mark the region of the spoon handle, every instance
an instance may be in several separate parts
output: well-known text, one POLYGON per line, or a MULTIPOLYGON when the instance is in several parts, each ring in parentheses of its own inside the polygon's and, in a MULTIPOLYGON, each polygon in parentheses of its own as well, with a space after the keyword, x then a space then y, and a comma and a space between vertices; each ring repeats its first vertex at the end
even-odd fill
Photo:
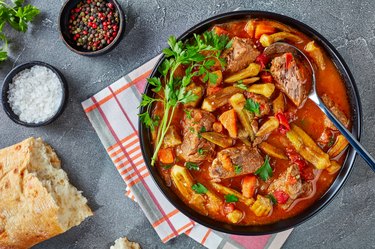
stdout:
POLYGON ((341 133, 348 141, 354 148, 359 155, 365 160, 374 172, 375 172, 375 160, 369 153, 359 142, 347 128, 343 125, 327 107, 320 101, 319 105, 318 105, 320 108, 332 122, 341 133))

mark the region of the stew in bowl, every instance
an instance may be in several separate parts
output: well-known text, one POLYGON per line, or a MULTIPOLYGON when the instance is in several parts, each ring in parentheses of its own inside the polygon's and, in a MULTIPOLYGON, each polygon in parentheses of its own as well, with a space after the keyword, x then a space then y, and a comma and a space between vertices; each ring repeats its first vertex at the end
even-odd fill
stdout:
POLYGON ((284 53, 271 56, 263 51, 273 43, 280 41, 292 44, 304 52, 312 62, 314 67, 318 92, 325 103, 342 123, 350 129, 353 124, 353 113, 346 85, 341 73, 325 50, 314 38, 293 27, 272 18, 250 17, 218 23, 182 41, 171 36, 168 41, 169 47, 163 50, 164 58, 158 67, 158 74, 148 79, 153 94, 143 94, 140 121, 149 132, 152 148, 150 167, 156 170, 167 186, 190 208, 202 215, 225 224, 252 226, 271 224, 297 216, 321 199, 335 180, 347 157, 348 142, 314 103, 307 98, 311 85, 311 73, 293 53, 284 53))

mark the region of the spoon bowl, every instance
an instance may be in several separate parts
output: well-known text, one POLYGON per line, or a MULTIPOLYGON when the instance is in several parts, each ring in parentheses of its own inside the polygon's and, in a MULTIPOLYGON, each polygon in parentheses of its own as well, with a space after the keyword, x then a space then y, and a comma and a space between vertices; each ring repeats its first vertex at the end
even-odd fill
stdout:
POLYGON ((315 71, 313 66, 310 60, 306 55, 306 54, 296 47, 290 44, 282 42, 275 42, 265 49, 264 52, 267 56, 272 56, 289 52, 298 57, 311 73, 311 81, 312 83, 308 98, 313 101, 328 118, 335 126, 348 141, 350 144, 356 151, 367 163, 375 173, 375 160, 363 146, 359 142, 355 136, 340 122, 332 112, 324 103, 321 99, 317 92, 315 71))

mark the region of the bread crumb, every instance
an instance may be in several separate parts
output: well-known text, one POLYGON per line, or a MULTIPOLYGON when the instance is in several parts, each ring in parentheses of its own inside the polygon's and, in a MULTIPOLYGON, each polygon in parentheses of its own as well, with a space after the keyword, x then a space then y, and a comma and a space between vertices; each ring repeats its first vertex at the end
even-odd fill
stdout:
POLYGON ((124 238, 120 238, 116 240, 114 245, 109 248, 111 249, 141 249, 140 245, 137 243, 129 241, 126 237, 124 238))

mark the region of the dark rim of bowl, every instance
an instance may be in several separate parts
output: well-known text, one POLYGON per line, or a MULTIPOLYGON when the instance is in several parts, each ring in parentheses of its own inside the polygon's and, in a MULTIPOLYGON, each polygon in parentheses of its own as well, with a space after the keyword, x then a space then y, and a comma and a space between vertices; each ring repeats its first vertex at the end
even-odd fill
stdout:
POLYGON ((115 5, 115 7, 119 14, 119 27, 118 32, 116 36, 112 42, 108 45, 96 51, 90 51, 82 49, 77 46, 73 45, 68 33, 68 26, 65 22, 65 18, 69 19, 70 12, 78 3, 83 0, 67 0, 62 7, 59 14, 59 31, 61 39, 66 46, 72 51, 78 54, 85 56, 97 56, 102 55, 111 51, 117 46, 123 37, 125 32, 126 26, 126 17, 119 3, 115 0, 105 0, 111 2, 115 5))
MULTIPOLYGON (((320 211, 336 196, 351 173, 356 156, 355 150, 350 146, 344 163, 337 175, 335 180, 324 194, 317 201, 295 216, 269 224, 263 225, 235 225, 215 220, 200 214, 188 206, 168 187, 160 176, 156 168, 151 166, 150 161, 153 152, 151 144, 150 130, 139 121, 139 133, 142 153, 146 164, 157 186, 168 200, 180 211, 188 217, 200 224, 218 231, 230 234, 243 235, 261 235, 281 232, 296 226, 310 219, 320 211)), ((359 100, 359 96, 355 81, 347 65, 336 49, 319 33, 307 25, 301 22, 287 16, 271 12, 251 10, 244 10, 220 14, 203 21, 194 26, 179 36, 178 40, 184 40, 191 37, 192 33, 200 33, 215 24, 232 21, 250 18, 262 18, 276 20, 291 26, 299 30, 309 36, 320 44, 336 65, 337 70, 340 72, 346 87, 352 110, 353 125, 352 130, 353 134, 359 139, 361 134, 362 118, 362 108, 359 100)), ((157 69, 165 58, 163 55, 154 68, 150 76, 152 77, 158 74, 157 69)), ((148 95, 152 95, 152 87, 147 83, 144 93, 148 95)), ((140 113, 147 111, 145 107, 141 107, 140 113)))
POLYGON ((51 65, 44 62, 38 61, 33 61, 21 64, 14 68, 8 73, 3 82, 2 93, 2 102, 3 108, 5 112, 12 121, 18 124, 28 127, 37 127, 46 125, 51 123, 57 119, 64 111, 66 106, 69 93, 67 82, 61 72, 51 65), (36 65, 43 66, 53 71, 57 76, 61 85, 62 89, 62 97, 60 105, 56 113, 52 117, 45 121, 37 123, 28 123, 20 120, 18 115, 14 113, 8 102, 8 97, 9 85, 17 74, 26 69, 29 69, 36 65))

